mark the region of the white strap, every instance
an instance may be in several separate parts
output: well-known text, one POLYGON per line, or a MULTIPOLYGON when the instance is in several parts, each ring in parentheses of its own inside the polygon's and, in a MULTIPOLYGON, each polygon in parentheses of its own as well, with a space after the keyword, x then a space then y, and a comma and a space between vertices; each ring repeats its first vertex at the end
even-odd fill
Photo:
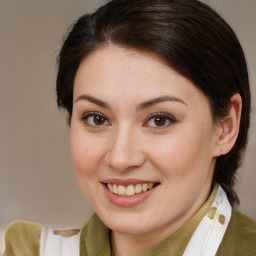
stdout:
POLYGON ((73 235, 69 237, 65 237, 61 235, 61 231, 57 231, 57 232, 49 227, 44 225, 42 228, 40 244, 40 256, 79 256, 80 240, 80 231, 74 235, 73 235))
POLYGON ((232 208, 227 198, 225 191, 219 186, 218 192, 209 212, 206 214, 200 223, 189 242, 189 243, 183 255, 184 256, 214 256, 216 253, 219 247, 224 235, 231 217, 232 208))

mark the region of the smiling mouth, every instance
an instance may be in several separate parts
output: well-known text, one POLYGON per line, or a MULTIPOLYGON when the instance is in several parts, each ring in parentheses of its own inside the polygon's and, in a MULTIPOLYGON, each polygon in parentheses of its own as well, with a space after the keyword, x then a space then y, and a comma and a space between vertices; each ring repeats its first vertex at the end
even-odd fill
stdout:
POLYGON ((133 196, 135 195, 144 193, 158 185, 160 184, 158 183, 146 183, 133 185, 133 184, 126 186, 114 184, 107 183, 106 186, 110 192, 116 195, 130 197, 128 196, 133 196))

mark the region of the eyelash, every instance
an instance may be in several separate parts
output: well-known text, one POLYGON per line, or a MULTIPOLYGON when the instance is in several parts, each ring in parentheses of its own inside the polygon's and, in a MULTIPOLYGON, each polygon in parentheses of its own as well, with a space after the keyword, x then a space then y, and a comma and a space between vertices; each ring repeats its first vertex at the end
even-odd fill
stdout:
POLYGON ((163 129, 170 126, 170 125, 175 123, 176 122, 175 118, 174 118, 171 116, 165 113, 156 113, 149 115, 146 119, 143 125, 145 127, 149 127, 159 129, 163 129), (160 117, 160 118, 164 118, 165 122, 163 126, 159 126, 155 125, 156 126, 150 126, 146 124, 151 120, 153 120, 160 117), (166 124, 166 122, 167 121, 170 123, 166 124))
MULTIPOLYGON (((162 129, 168 127, 172 124, 176 122, 176 120, 171 116, 167 114, 163 113, 154 113, 150 115, 149 115, 143 123, 143 127, 149 127, 155 129, 162 129), (148 125, 149 121, 156 119, 157 118, 163 118, 164 124, 159 126, 157 125, 148 125), (166 122, 169 122, 167 125, 166 122)), ((109 126, 111 125, 106 116, 99 112, 89 112, 82 116, 81 120, 88 126, 96 128, 99 128, 105 126, 109 126), (99 117, 103 119, 104 122, 105 123, 96 125, 93 119, 94 124, 90 124, 89 122, 89 118, 91 117, 95 118, 98 117, 99 117), (107 125, 106 123, 107 121, 107 125)))
POLYGON ((103 126, 109 126, 110 124, 110 123, 106 117, 106 116, 99 112, 89 112, 82 116, 81 120, 88 126, 92 127, 96 127, 99 128, 103 126), (92 117, 99 117, 104 119, 104 123, 108 122, 107 123, 109 124, 98 124, 100 125, 94 124, 90 124, 89 122, 89 118, 92 117))

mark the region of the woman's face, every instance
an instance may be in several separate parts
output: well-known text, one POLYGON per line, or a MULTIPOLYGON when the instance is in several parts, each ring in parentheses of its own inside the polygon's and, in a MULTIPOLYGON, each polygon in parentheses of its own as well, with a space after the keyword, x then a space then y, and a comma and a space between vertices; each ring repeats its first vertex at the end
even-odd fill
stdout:
POLYGON ((142 234, 158 232, 162 234, 174 232, 187 222, 206 200, 209 194, 216 156, 218 152, 217 142, 218 138, 217 133, 218 127, 214 126, 211 116, 208 100, 191 82, 149 54, 117 47, 112 45, 97 50, 80 63, 75 79, 74 86, 74 98, 70 137, 71 143, 71 155, 79 185, 83 193, 105 224, 114 231, 127 234, 142 234))

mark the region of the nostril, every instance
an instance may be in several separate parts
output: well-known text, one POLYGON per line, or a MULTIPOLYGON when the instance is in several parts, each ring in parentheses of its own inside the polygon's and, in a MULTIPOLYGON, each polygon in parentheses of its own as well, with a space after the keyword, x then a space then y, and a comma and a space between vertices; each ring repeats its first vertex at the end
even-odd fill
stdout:
POLYGON ((120 172, 125 171, 129 171, 140 167, 145 163, 146 159, 142 153, 138 152, 130 152, 126 154, 118 152, 120 153, 114 154, 113 153, 108 156, 107 163, 112 169, 120 172))

